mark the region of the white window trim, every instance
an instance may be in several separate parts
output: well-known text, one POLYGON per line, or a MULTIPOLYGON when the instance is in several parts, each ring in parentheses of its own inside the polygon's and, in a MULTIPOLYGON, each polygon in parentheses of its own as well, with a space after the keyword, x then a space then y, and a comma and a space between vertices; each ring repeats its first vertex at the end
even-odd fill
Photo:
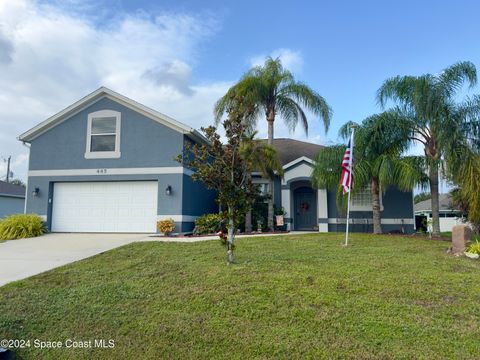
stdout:
MULTIPOLYGON (((373 211, 373 207, 371 203, 368 205, 354 205, 353 202, 353 198, 352 201, 350 205, 350 210, 353 211, 373 211)), ((380 211, 382 211, 384 210, 383 201, 383 195, 381 187, 380 188, 380 211)), ((368 185, 367 187, 371 192, 370 188, 370 185, 368 185)))
POLYGON ((88 114, 87 133, 86 146, 85 159, 99 159, 116 158, 120 158, 121 154, 120 149, 120 141, 121 119, 121 113, 116 111, 110 110, 101 110, 88 114), (90 151, 91 147, 91 138, 92 120, 95 118, 99 118, 102 117, 115 117, 116 119, 115 147, 115 151, 99 151, 95 152, 90 151))

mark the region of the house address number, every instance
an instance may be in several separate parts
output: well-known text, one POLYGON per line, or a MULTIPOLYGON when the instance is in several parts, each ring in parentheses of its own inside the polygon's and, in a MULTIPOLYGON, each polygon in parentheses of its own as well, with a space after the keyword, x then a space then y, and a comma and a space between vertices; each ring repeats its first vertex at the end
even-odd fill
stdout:
POLYGON ((96 172, 98 174, 105 174, 107 173, 107 169, 97 169, 96 172))

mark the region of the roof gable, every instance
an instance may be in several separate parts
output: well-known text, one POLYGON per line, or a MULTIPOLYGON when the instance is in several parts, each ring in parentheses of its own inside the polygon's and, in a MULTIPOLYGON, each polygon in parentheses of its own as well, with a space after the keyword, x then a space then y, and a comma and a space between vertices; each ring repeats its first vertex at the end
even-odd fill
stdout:
POLYGON ((302 156, 298 158, 284 165, 283 164, 283 169, 287 170, 288 169, 296 165, 304 162, 306 163, 311 167, 313 167, 314 161, 311 159, 305 156, 302 156))
POLYGON ((54 127, 96 102, 103 98, 107 98, 118 103, 151 119, 181 133, 187 135, 200 142, 205 142, 206 140, 198 131, 159 112, 148 107, 105 87, 100 88, 81 99, 49 118, 17 137, 19 141, 29 142, 54 127))
MULTIPOLYGON (((286 138, 280 138, 274 139, 272 145, 276 150, 281 162, 283 167, 288 167, 300 159, 309 159, 306 161, 311 162, 316 159, 318 154, 324 146, 317 144, 286 138)), ((259 140, 265 142, 268 140, 259 140)))

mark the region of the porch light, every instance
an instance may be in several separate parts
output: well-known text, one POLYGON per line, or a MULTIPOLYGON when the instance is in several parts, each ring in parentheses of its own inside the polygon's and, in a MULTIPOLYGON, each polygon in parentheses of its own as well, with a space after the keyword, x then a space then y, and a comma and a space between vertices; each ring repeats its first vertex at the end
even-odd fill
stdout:
POLYGON ((32 195, 35 197, 39 195, 39 191, 40 191, 39 187, 35 187, 33 191, 32 190, 32 195))
POLYGON ((165 190, 165 195, 170 196, 172 192, 172 187, 169 185, 168 184, 165 190))

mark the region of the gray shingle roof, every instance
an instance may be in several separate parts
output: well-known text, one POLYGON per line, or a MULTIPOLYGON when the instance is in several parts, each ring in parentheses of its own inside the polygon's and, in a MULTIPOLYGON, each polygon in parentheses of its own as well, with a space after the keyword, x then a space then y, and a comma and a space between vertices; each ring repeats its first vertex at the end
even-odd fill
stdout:
MULTIPOLYGON (((440 194, 439 197, 439 210, 441 211, 454 210, 452 202, 452 199, 450 194, 440 194)), ((431 199, 427 199, 429 200, 422 201, 414 205, 414 211, 431 211, 431 199)))
POLYGON ((3 195, 10 196, 25 197, 25 188, 21 186, 17 185, 10 184, 3 181, 0 181, 0 196, 3 195))
POLYGON ((284 138, 273 139, 273 147, 275 147, 280 158, 282 165, 287 164, 300 157, 305 156, 313 160, 314 160, 319 152, 324 146, 316 144, 292 139, 284 138))

